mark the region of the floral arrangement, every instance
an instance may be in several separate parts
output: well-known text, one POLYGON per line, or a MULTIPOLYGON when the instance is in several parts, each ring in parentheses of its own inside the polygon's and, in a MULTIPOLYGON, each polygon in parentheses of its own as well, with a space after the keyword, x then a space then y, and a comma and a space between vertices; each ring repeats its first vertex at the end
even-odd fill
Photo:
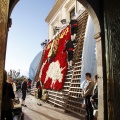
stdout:
POLYGON ((43 83, 45 88, 48 89, 61 90, 63 86, 65 77, 67 70, 68 65, 67 60, 67 53, 62 51, 66 48, 65 47, 66 41, 69 40, 71 35, 70 34, 70 26, 68 26, 63 30, 52 40, 48 43, 44 51, 43 62, 42 60, 42 65, 39 76, 41 78, 41 82, 43 83))

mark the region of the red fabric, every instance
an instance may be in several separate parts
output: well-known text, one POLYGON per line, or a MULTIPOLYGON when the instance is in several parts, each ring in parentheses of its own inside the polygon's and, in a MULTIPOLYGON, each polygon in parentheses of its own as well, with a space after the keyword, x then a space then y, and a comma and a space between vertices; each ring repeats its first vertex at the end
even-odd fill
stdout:
POLYGON ((73 51, 73 48, 72 48, 67 49, 73 51))
POLYGON ((38 88, 40 91, 42 89, 40 85, 39 84, 38 88))
POLYGON ((29 81, 28 84, 29 87, 31 85, 29 81))
POLYGON ((72 26, 78 26, 78 24, 72 24, 72 26))
POLYGON ((41 74, 40 79, 41 77, 41 81, 44 85, 44 88, 47 89, 61 90, 63 86, 65 77, 67 70, 68 65, 67 60, 67 52, 63 52, 64 48, 65 49, 66 42, 68 39, 69 41, 71 36, 70 31, 70 26, 68 26, 63 30, 62 30, 60 34, 58 34, 56 38, 58 41, 56 42, 54 42, 53 49, 54 49, 53 52, 56 52, 55 56, 51 58, 53 59, 49 62, 48 55, 49 52, 51 47, 52 41, 49 42, 44 51, 43 62, 42 60, 42 65, 44 65, 40 72, 41 74), (52 78, 47 77, 49 78, 45 81, 45 80, 47 73, 49 67, 52 62, 57 62, 55 61, 59 61, 60 67, 60 69, 62 69, 61 73, 63 76, 62 75, 62 80, 63 81, 59 82, 61 80, 55 80, 54 84, 52 78), (58 39, 59 37, 59 40, 58 39))

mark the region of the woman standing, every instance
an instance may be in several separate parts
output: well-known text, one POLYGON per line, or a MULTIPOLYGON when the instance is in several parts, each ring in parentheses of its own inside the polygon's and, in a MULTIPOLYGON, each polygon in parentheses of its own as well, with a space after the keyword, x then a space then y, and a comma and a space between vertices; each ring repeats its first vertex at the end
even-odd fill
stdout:
POLYGON ((25 107, 27 107, 25 104, 26 93, 27 89, 27 80, 28 79, 24 78, 21 86, 22 92, 22 104, 21 105, 25 107))
POLYGON ((12 99, 16 98, 15 97, 12 86, 11 84, 7 82, 7 73, 4 69, 3 81, 3 85, 2 96, 2 109, 1 120, 5 120, 6 117, 6 120, 13 120, 12 111, 13 107, 12 104, 13 106, 12 99))
MULTIPOLYGON (((42 96, 42 84, 40 80, 40 77, 36 84, 36 87, 38 91, 38 96, 39 102, 41 101, 40 100, 42 96)), ((41 103, 37 103, 40 107, 41 106, 43 105, 41 103)))

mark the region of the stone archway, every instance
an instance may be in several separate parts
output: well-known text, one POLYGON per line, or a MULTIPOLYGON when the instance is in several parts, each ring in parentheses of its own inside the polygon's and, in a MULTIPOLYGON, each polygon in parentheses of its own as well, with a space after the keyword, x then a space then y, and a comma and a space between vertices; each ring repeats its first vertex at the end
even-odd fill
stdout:
MULTIPOLYGON (((98 84, 99 84, 98 89, 99 92, 100 90, 98 98, 99 99, 98 102, 98 107, 99 105, 98 109, 99 113, 98 111, 98 120, 102 120, 106 119, 104 117, 104 89, 103 85, 104 87, 103 83, 104 85, 103 80, 103 67, 102 52, 103 54, 102 50, 103 52, 102 47, 101 37, 101 33, 102 29, 101 31, 102 25, 100 23, 102 20, 100 22, 99 17, 99 9, 100 5, 96 7, 98 7, 98 9, 94 8, 94 5, 96 3, 91 3, 91 4, 86 0, 78 0, 86 9, 89 13, 92 19, 94 24, 95 32, 94 38, 96 39, 96 46, 97 62, 97 73, 99 77, 98 84), (92 4, 93 6, 91 6, 92 4)), ((98 1, 100 0, 97 0, 96 2, 97 6, 99 4, 98 1)))
POLYGON ((10 20, 10 16, 12 11, 14 7, 17 3, 19 0, 0 0, 0 119, 1 117, 1 108, 2 92, 3 76, 3 72, 5 65, 6 48, 7 43, 7 39, 8 31, 10 26, 8 25, 12 24, 9 22, 12 22, 8 20, 10 20))
POLYGON ((8 16, 9 4, 9 0, 3 0, 5 1, 1 0, 0 1, 0 119, 1 117, 1 107, 2 93, 2 89, 3 77, 3 73, 5 62, 6 47, 7 41, 7 30, 8 32, 7 28, 8 16))

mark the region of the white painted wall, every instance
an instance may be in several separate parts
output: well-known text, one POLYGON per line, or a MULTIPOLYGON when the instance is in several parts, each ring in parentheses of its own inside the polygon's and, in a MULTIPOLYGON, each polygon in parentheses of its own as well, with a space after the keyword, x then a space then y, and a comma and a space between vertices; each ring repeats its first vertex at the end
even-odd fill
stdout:
POLYGON ((53 39, 53 26, 62 27, 63 26, 61 22, 59 22, 63 19, 67 19, 66 20, 69 24, 70 18, 70 12, 75 6, 76 12, 80 12, 79 11, 82 7, 82 5, 78 2, 76 1, 78 0, 64 0, 63 6, 62 4, 61 7, 56 13, 57 14, 54 14, 52 18, 48 23, 48 39, 51 39, 49 40, 53 39))

